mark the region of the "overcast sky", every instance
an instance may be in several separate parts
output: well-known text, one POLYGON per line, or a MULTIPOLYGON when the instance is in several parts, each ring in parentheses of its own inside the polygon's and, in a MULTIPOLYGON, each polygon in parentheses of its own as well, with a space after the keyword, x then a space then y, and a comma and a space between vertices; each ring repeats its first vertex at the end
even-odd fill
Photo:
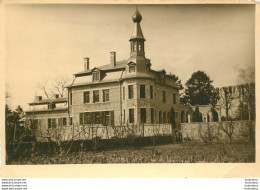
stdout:
MULTIPOLYGON (((129 41, 133 27, 132 16, 135 11, 135 5, 7 5, 6 12, 5 38, 6 80, 9 91, 12 96, 11 100, 13 107, 19 105, 25 107, 28 102, 32 102, 35 95, 42 95, 36 87, 38 83, 46 79, 50 79, 61 74, 72 74, 83 70, 83 57, 90 57, 90 67, 100 66, 109 63, 109 51, 116 51, 118 61, 128 58, 130 54, 129 41)), ((184 84, 190 77, 193 72, 200 70, 205 71, 213 81, 213 85, 217 87, 239 84, 237 69, 254 65, 254 6, 246 5, 139 5, 138 8, 143 18, 141 25, 143 33, 146 39, 145 48, 147 58, 151 59, 153 69, 165 69, 167 73, 173 73, 179 76, 184 84)))

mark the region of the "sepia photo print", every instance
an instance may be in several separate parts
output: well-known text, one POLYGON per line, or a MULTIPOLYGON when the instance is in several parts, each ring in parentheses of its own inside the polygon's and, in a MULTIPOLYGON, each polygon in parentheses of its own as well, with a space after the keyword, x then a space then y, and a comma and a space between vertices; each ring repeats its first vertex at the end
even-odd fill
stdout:
POLYGON ((255 126, 256 115, 255 92, 255 5, 245 4, 203 4, 199 5, 127 4, 8 4, 5 8, 5 157, 6 165, 90 164, 175 163, 256 163, 255 126))

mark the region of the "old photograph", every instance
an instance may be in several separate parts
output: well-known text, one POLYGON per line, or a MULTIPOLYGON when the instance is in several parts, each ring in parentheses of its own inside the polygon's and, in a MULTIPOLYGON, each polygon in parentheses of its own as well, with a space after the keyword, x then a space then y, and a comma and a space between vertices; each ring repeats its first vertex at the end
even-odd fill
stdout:
POLYGON ((130 4, 115 5, 87 4, 8 4, 5 8, 5 159, 6 165, 90 164, 173 163, 256 163, 256 146, 255 123, 256 115, 255 92, 255 5, 243 4, 164 5, 130 4))

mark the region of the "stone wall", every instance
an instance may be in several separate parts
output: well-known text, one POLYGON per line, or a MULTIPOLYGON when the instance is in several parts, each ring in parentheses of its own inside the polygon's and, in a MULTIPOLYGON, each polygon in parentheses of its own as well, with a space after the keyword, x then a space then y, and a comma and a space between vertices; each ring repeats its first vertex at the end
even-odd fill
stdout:
POLYGON ((248 141, 254 139, 255 133, 255 122, 251 121, 226 121, 224 122, 206 122, 186 123, 182 123, 181 126, 181 130, 182 136, 184 141, 190 140, 201 141, 229 141, 229 135, 227 134, 232 134, 232 140, 237 141, 248 141), (233 134, 232 132, 233 129, 233 134))
POLYGON ((152 125, 146 124, 141 126, 133 125, 119 126, 115 126, 89 125, 82 125, 64 126, 60 126, 55 129, 50 129, 42 130, 38 135, 38 140, 43 142, 49 139, 46 137, 50 137, 52 141, 58 141, 79 140, 90 140, 95 138, 106 139, 120 138, 135 137, 142 137, 159 136, 172 135, 172 129, 170 124, 156 124, 152 125))

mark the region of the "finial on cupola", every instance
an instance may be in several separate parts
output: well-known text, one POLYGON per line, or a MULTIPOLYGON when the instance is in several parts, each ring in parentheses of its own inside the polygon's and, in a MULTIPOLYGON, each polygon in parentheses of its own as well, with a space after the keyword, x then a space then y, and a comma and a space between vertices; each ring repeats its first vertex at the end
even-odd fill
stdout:
POLYGON ((137 6, 136 5, 136 10, 132 17, 133 22, 135 23, 137 23, 135 22, 140 23, 142 19, 142 17, 138 10, 137 6))

